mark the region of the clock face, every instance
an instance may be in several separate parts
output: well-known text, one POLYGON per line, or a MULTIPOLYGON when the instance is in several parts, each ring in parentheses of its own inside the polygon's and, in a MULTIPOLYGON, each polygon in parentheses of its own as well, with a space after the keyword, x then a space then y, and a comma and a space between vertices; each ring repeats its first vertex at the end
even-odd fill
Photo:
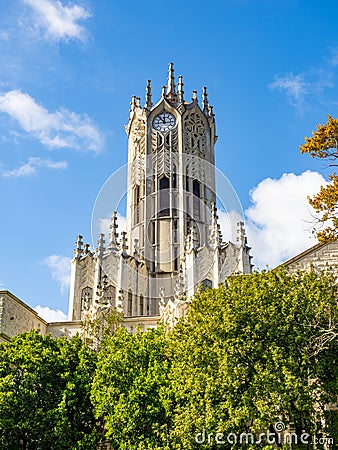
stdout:
POLYGON ((166 112, 162 112, 154 118, 153 123, 153 128, 157 130, 158 131, 164 132, 168 131, 174 127, 176 123, 176 120, 174 116, 170 113, 166 112))

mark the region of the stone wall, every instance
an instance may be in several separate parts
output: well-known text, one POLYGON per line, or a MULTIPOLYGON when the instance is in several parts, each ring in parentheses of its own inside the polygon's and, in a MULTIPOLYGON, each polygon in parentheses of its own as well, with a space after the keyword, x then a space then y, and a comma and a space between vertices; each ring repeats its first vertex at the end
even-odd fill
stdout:
POLYGON ((5 290, 0 290, 0 341, 6 341, 15 335, 35 329, 41 332, 42 335, 46 334, 47 324, 35 311, 10 292, 5 290))
POLYGON ((291 259, 287 261, 283 264, 292 270, 310 270, 311 267, 317 271, 332 269, 334 273, 338 276, 338 242, 329 242, 331 243, 318 244, 303 252, 291 259))

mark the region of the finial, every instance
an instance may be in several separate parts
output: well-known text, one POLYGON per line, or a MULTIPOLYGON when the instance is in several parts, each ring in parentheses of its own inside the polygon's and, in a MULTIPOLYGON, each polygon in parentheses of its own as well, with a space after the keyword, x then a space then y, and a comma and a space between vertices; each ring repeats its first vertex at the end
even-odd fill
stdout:
POLYGON ((166 86, 162 86, 162 91, 161 98, 166 98, 166 93, 167 87, 166 86))
POLYGON ((118 246, 119 245, 118 240, 118 235, 117 230, 118 226, 117 221, 117 212, 115 211, 113 211, 111 219, 110 230, 111 228, 110 236, 109 234, 110 239, 108 244, 108 248, 109 250, 116 249, 118 246))
POLYGON ((184 102, 183 93, 184 95, 183 84, 183 77, 181 74, 178 78, 178 101, 179 103, 183 103, 184 102))
POLYGON ((79 235, 77 237, 76 246, 74 252, 76 258, 81 258, 82 254, 83 254, 83 250, 82 248, 83 242, 82 240, 83 236, 79 235))
POLYGON ((170 100, 171 99, 176 99, 176 89, 175 85, 174 68, 174 64, 171 62, 170 64, 169 62, 168 77, 167 91, 166 93, 170 100))
POLYGON ((237 223, 237 235, 238 233, 237 240, 238 244, 244 247, 247 245, 247 240, 244 226, 244 222, 241 221, 237 223))
POLYGON ((123 252, 127 252, 126 251, 128 248, 127 243, 127 239, 126 234, 127 234, 124 230, 121 234, 122 238, 122 246, 121 244, 123 252))
POLYGON ((220 224, 217 224, 218 234, 219 242, 220 246, 223 242, 223 236, 220 228, 220 224))
POLYGON ((160 289, 160 297, 161 301, 164 301, 165 295, 165 288, 162 286, 160 289))
POLYGON ((138 256, 139 252, 139 241, 138 239, 134 239, 134 256, 138 256))
POLYGON ((130 112, 131 112, 135 109, 136 103, 136 96, 134 95, 132 95, 130 105, 130 112))
POLYGON ((220 246, 222 242, 222 238, 220 230, 220 226, 217 222, 218 218, 217 211, 216 202, 212 202, 211 205, 211 216, 210 231, 209 240, 211 247, 215 249, 220 246))
POLYGON ((105 235, 102 233, 101 233, 97 242, 98 246, 97 251, 99 257, 102 258, 103 254, 105 250, 105 245, 104 247, 105 242, 104 237, 105 235))
POLYGON ((188 251, 193 249, 196 250, 197 248, 197 240, 198 242, 196 230, 194 225, 190 227, 189 228, 187 238, 187 249, 188 251))
POLYGON ((217 211, 216 203, 217 202, 213 201, 211 203, 211 220, 216 219, 216 222, 218 218, 217 211))
POLYGON ((176 279, 174 291, 174 298, 175 300, 179 300, 181 299, 184 292, 184 283, 183 278, 181 270, 176 279))
POLYGON ((152 95, 151 80, 147 80, 146 93, 146 105, 145 105, 147 109, 151 109, 152 105, 153 105, 152 100, 152 95))
POLYGON ((205 114, 207 114, 209 111, 208 106, 209 106, 207 90, 206 86, 203 87, 202 104, 202 109, 205 114))
POLYGON ((141 107, 141 103, 140 103, 141 101, 140 97, 136 97, 136 107, 140 108, 141 107))
POLYGON ((90 250, 90 246, 89 244, 85 244, 84 247, 84 254, 86 255, 90 252, 89 248, 90 250))
POLYGON ((197 97, 197 92, 198 91, 194 90, 192 92, 193 97, 192 95, 192 101, 194 101, 198 102, 197 97))
POLYGON ((105 273, 102 278, 102 289, 103 293, 106 293, 108 285, 108 277, 105 273))
POLYGON ((208 106, 208 112, 210 117, 213 118, 214 116, 213 110, 213 106, 209 105, 208 106))

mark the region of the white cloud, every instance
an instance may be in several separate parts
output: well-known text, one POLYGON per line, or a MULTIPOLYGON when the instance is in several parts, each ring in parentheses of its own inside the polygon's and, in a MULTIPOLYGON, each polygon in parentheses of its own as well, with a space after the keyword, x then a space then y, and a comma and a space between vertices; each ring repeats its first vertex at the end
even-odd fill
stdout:
POLYGON ((275 77, 275 81, 268 86, 272 89, 277 89, 281 91, 284 91, 289 98, 291 102, 294 106, 300 107, 304 97, 309 91, 310 87, 310 83, 305 82, 303 74, 295 75, 290 73, 284 76, 276 75, 275 77))
POLYGON ((28 5, 34 10, 35 22, 33 25, 42 30, 44 30, 46 37, 57 41, 64 40, 68 41, 72 39, 78 40, 84 42, 88 37, 88 33, 86 30, 79 22, 88 18, 91 16, 90 12, 83 7, 75 3, 69 3, 67 6, 62 4, 60 0, 23 0, 24 3, 28 5))
POLYGON ((12 90, 0 96, 0 112, 6 113, 18 122, 22 129, 41 141, 41 143, 50 148, 67 148, 88 149, 96 152, 100 151, 103 141, 101 134, 86 114, 80 115, 62 108, 51 114, 47 109, 40 105, 29 95, 18 90, 12 90))
POLYGON ((8 32, 4 31, 0 31, 0 40, 7 41, 11 40, 10 39, 10 36, 8 32))
POLYGON ((7 170, 3 171, 3 177, 10 178, 15 178, 28 176, 33 175, 37 173, 38 168, 61 169, 67 169, 67 161, 54 161, 47 159, 43 159, 39 157, 29 157, 28 162, 16 168, 11 170, 7 170))
POLYGON ((59 309, 54 310, 46 306, 46 307, 40 306, 42 305, 38 305, 34 308, 41 318, 50 323, 51 322, 63 322, 68 320, 67 316, 64 312, 59 309))
POLYGON ((252 206, 245 211, 247 219, 246 226, 249 244, 252 248, 252 253, 256 267, 263 268, 267 265, 273 267, 290 258, 316 243, 311 231, 313 227, 314 211, 308 203, 307 196, 312 196, 319 191, 321 185, 326 184, 326 180, 317 172, 307 171, 299 175, 291 173, 285 174, 279 179, 266 178, 251 191, 252 206))
POLYGON ((57 280, 60 284, 60 289, 63 294, 70 284, 70 262, 71 262, 70 258, 58 255, 52 255, 48 257, 42 262, 50 269, 53 278, 57 280))

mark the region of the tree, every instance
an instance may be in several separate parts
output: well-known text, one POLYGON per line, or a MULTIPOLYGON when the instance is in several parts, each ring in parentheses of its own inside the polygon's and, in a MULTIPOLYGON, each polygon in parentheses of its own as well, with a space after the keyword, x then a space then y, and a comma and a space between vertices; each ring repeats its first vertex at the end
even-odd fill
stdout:
MULTIPOLYGON (((329 176, 330 183, 326 186, 321 187, 320 192, 312 198, 309 198, 309 202, 318 215, 317 220, 319 227, 315 231, 320 242, 326 242, 338 239, 338 176, 334 173, 329 176)), ((300 148, 301 153, 308 153, 311 157, 315 157, 321 159, 327 159, 330 166, 337 166, 336 161, 338 157, 338 119, 333 119, 329 114, 327 124, 317 126, 317 130, 312 132, 312 137, 305 137, 305 142, 300 148)))
POLYGON ((169 362, 166 352, 166 342, 164 333, 162 329, 143 331, 139 330, 134 333, 129 332, 124 328, 120 328, 114 334, 105 337, 98 358, 97 372, 93 381, 92 400, 95 406, 95 414, 98 420, 105 420, 106 438, 111 441, 113 449, 135 450, 165 448, 166 434, 168 427, 168 417, 166 413, 164 392, 168 383, 167 379, 169 367, 169 362))
MULTIPOLYGON (((317 339, 333 322, 337 323, 337 287, 333 277, 308 273, 290 274, 283 270, 230 277, 226 286, 196 294, 186 321, 179 323, 170 338, 172 366, 169 375, 171 390, 169 410, 173 411, 172 424, 170 428, 170 448, 183 449, 220 448, 216 445, 215 436, 217 432, 231 436, 232 444, 226 441, 222 448, 243 448, 237 440, 242 433, 250 433, 254 436, 261 430, 276 431, 273 425, 280 421, 294 428, 299 435, 304 430, 312 435, 324 432, 337 439, 337 425, 334 413, 326 410, 325 405, 336 400, 338 367, 337 361, 338 349, 337 339, 330 339, 319 349, 317 339), (207 437, 209 433, 213 433, 208 443, 207 437)), ((252 444, 249 448, 261 449, 262 445, 252 444)))
POLYGON ((99 437, 99 430, 93 415, 90 399, 90 384, 95 370, 96 360, 96 354, 83 345, 79 337, 75 337, 68 341, 64 339, 54 339, 49 336, 41 336, 37 331, 16 336, 8 343, 1 343, 0 348, 0 447, 5 450, 26 449, 56 450, 65 449, 94 449, 99 437))

